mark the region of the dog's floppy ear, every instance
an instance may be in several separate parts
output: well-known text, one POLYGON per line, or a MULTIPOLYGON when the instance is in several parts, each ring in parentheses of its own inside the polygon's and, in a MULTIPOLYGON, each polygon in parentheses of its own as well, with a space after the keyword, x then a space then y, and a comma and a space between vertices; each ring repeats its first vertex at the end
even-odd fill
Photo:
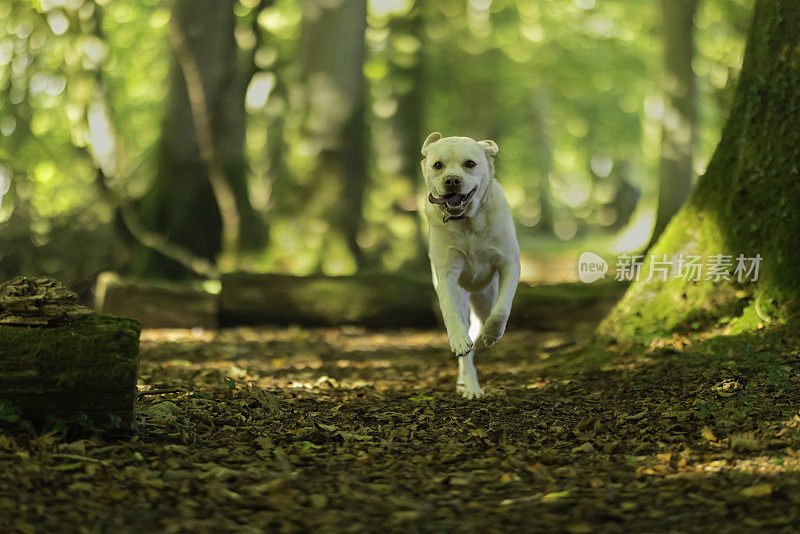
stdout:
POLYGON ((499 149, 497 144, 491 140, 484 140, 477 142, 484 150, 488 156, 493 156, 497 154, 499 149))
POLYGON ((423 156, 427 156, 428 149, 431 144, 443 138, 441 132, 432 132, 426 139, 423 144, 421 152, 423 156))

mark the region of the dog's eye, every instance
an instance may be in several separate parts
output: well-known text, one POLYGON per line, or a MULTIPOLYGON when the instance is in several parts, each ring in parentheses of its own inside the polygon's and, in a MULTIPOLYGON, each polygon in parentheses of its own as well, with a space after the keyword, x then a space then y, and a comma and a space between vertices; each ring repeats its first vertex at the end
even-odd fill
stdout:
POLYGON ((472 168, 476 166, 476 163, 472 160, 467 160, 464 162, 464 166, 468 168, 472 168))
POLYGON ((443 168, 444 164, 440 161, 438 161, 433 164, 433 168, 438 170, 443 168))

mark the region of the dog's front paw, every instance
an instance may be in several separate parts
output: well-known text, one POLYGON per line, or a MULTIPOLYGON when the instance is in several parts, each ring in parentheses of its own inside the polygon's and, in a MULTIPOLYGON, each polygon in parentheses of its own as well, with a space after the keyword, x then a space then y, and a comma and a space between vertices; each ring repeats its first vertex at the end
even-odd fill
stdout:
POLYGON ((506 324, 506 319, 497 318, 497 317, 491 314, 483 326, 481 334, 481 339, 487 347, 494 345, 502 336, 505 330, 506 324))
POLYGON ((449 335, 450 346, 452 353, 456 356, 465 356, 473 347, 473 343, 465 329, 462 330, 449 335))
POLYGON ((479 385, 477 381, 468 381, 464 384, 463 384, 461 390, 457 386, 457 391, 461 393, 462 397, 469 400, 480 398, 485 394, 483 389, 479 385))

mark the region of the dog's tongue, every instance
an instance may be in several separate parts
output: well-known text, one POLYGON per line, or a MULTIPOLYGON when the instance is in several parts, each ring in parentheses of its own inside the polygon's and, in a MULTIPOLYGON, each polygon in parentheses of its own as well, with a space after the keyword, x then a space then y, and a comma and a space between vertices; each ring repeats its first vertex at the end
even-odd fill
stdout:
POLYGON ((429 202, 436 204, 444 204, 449 202, 452 204, 457 204, 457 200, 459 200, 461 196, 459 193, 453 193, 446 195, 442 197, 435 197, 429 192, 429 202))

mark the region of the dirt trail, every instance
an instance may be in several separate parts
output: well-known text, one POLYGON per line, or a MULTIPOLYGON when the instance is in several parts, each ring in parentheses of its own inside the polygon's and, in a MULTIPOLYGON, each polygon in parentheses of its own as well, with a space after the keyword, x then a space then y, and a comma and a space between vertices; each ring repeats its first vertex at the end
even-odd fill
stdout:
POLYGON ((264 532, 689 532, 796 531, 800 522, 798 343, 778 333, 695 342, 679 339, 652 350, 587 352, 581 346, 585 334, 511 332, 493 349, 479 353, 476 364, 488 397, 468 403, 454 392, 456 366, 441 332, 371 332, 358 329, 304 330, 237 329, 220 332, 150 331, 143 338, 139 429, 131 439, 118 442, 95 438, 67 442, 50 435, 35 439, 0 434, 0 524, 4 532, 264 532))

